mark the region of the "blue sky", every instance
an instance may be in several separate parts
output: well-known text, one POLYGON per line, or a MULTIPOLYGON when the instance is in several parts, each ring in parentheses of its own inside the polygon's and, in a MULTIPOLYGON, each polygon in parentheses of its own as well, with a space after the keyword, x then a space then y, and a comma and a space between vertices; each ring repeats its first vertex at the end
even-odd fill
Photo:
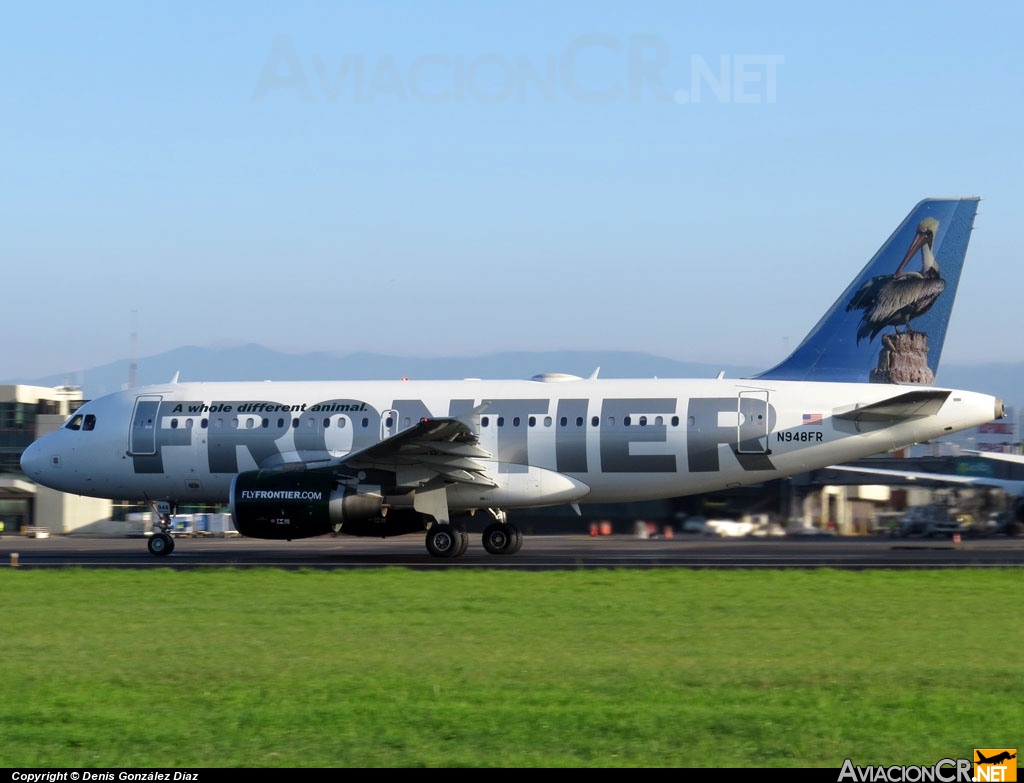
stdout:
POLYGON ((943 357, 948 362, 1024 361, 1019 311, 1024 272, 1019 256, 1023 62, 1018 53, 1024 6, 992 3, 720 4, 640 1, 631 3, 292 2, 29 4, 7 7, 0 35, 3 111, 0 127, 0 245, 4 258, 4 378, 35 377, 191 345, 254 342, 287 351, 372 351, 412 356, 472 356, 500 350, 637 349, 676 359, 771 367, 799 342, 918 200, 929 195, 983 197, 943 357))

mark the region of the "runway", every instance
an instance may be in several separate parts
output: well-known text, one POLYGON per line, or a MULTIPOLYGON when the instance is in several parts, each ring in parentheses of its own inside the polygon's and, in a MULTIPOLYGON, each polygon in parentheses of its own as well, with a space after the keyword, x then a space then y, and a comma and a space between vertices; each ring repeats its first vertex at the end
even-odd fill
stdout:
POLYGON ((398 567, 418 569, 490 569, 551 570, 631 568, 750 569, 804 569, 827 568, 854 570, 881 569, 1016 568, 1024 567, 1024 537, 996 537, 962 540, 843 537, 756 539, 712 539, 687 536, 645 539, 631 536, 543 535, 526 536, 521 552, 508 557, 487 555, 477 536, 471 535, 470 547, 462 557, 452 560, 436 559, 427 553, 421 534, 379 539, 328 536, 291 542, 238 538, 177 538, 174 552, 162 558, 149 555, 144 538, 103 538, 68 535, 37 539, 14 536, 0 537, 0 566, 27 569, 64 567, 178 569, 221 567, 243 568, 328 569, 398 567))

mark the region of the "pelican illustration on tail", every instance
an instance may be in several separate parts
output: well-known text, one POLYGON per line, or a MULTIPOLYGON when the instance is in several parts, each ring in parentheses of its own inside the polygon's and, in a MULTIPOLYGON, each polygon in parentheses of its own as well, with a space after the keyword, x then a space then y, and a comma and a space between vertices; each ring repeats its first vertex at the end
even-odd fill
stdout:
POLYGON ((906 333, 911 333, 910 322, 928 311, 944 291, 946 285, 940 274, 932 249, 940 222, 930 216, 921 221, 914 238, 898 268, 893 274, 876 276, 864 283, 847 306, 847 310, 864 310, 857 334, 858 343, 866 337, 872 340, 888 326, 903 326, 906 333), (922 266, 920 272, 903 272, 909 262, 920 251, 922 258, 922 266))

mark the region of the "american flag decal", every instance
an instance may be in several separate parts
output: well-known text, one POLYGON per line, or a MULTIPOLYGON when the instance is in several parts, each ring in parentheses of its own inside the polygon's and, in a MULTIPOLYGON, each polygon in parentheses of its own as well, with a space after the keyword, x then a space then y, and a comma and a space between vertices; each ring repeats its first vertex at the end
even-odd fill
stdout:
POLYGON ((822 415, 818 413, 804 413, 802 419, 803 426, 820 426, 822 423, 822 415))

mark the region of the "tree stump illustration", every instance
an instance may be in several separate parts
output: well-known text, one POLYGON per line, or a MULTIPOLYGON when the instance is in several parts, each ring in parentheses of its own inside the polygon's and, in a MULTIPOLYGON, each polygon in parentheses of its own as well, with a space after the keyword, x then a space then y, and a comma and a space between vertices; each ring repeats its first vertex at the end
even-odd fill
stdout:
POLYGON ((927 333, 907 331, 899 333, 882 335, 883 348, 879 352, 878 367, 870 372, 870 381, 878 383, 913 383, 929 385, 934 384, 934 374, 927 364, 928 353, 927 333))

